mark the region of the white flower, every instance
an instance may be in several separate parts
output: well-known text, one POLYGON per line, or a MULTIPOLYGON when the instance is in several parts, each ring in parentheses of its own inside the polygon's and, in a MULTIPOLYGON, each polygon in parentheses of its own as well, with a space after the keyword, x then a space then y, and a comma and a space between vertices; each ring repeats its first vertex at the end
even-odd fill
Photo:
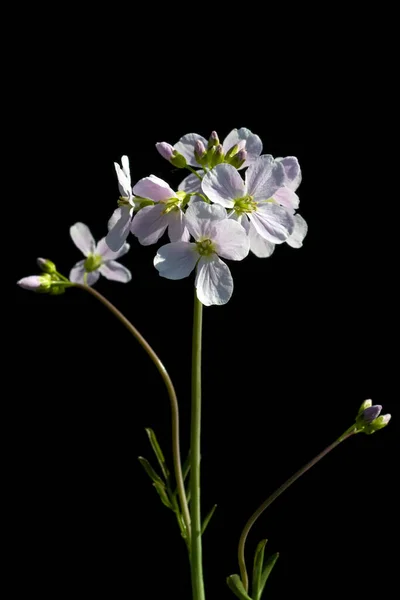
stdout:
POLYGON ((106 243, 112 251, 117 252, 123 245, 128 235, 133 213, 136 206, 134 197, 132 192, 132 188, 129 163, 128 157, 124 155, 121 159, 122 169, 118 163, 114 163, 115 169, 117 174, 120 197, 119 202, 120 206, 115 210, 108 223, 109 232, 106 237, 106 243))
MULTIPOLYGON (((246 161, 238 168, 242 169, 249 166, 261 155, 262 149, 262 142, 258 135, 254 134, 247 128, 242 128, 238 129, 234 129, 227 135, 222 144, 222 151, 225 156, 231 148, 237 145, 239 150, 246 150, 246 161)), ((201 142, 206 149, 208 146, 208 141, 203 137, 197 134, 191 133, 184 136, 175 144, 174 149, 184 156, 188 164, 199 169, 201 166, 197 161, 195 155, 195 146, 197 141, 201 142)), ((196 175, 192 174, 184 179, 178 187, 179 190, 191 193, 197 192, 201 190, 201 181, 196 175)), ((217 134, 213 132, 215 138, 214 143, 218 141, 217 134)))
POLYGON ((229 301, 233 291, 233 281, 229 268, 219 257, 235 260, 243 260, 249 253, 249 241, 245 231, 237 222, 227 219, 226 209, 217 205, 212 205, 202 202, 193 202, 186 211, 186 224, 196 243, 180 242, 167 244, 160 248, 154 260, 154 265, 162 277, 175 280, 185 278, 196 268, 196 276, 195 283, 198 299, 205 305, 222 305, 229 301))
POLYGON ((151 174, 150 176, 142 179, 134 186, 133 191, 138 196, 152 200, 155 204, 151 206, 146 206, 140 209, 132 220, 131 227, 131 232, 138 237, 139 241, 142 245, 148 245, 156 243, 168 227, 168 234, 171 242, 185 241, 189 241, 190 235, 185 223, 185 216, 181 207, 183 198, 187 195, 183 192, 175 193, 165 181, 151 174))
POLYGON ((70 234, 74 243, 81 251, 87 259, 77 262, 71 271, 69 278, 71 282, 85 284, 91 286, 99 279, 100 273, 107 279, 126 283, 131 280, 131 273, 127 268, 114 260, 127 253, 130 247, 126 242, 118 252, 113 252, 106 243, 106 238, 102 238, 97 245, 89 229, 85 224, 79 222, 70 227, 70 234))
POLYGON ((202 190, 210 200, 227 208, 233 209, 229 216, 240 222, 248 234, 251 250, 258 256, 268 256, 273 252, 274 244, 284 243, 294 231, 295 223, 292 213, 273 201, 274 194, 285 184, 285 171, 283 165, 275 160, 269 155, 262 155, 247 170, 244 182, 236 169, 230 165, 224 164, 219 165, 206 174, 202 182, 202 190))

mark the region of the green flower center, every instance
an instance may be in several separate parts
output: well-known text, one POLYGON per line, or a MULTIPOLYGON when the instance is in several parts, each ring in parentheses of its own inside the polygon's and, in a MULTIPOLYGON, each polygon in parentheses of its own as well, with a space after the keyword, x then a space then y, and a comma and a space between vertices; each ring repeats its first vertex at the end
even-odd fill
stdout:
POLYGON ((252 196, 246 196, 242 198, 235 199, 234 210, 238 215, 246 213, 250 213, 257 210, 257 203, 253 200, 252 196))
POLYGON ((215 247, 213 243, 210 239, 204 239, 196 243, 198 253, 202 256, 209 256, 215 252, 215 247))
POLYGON ((102 259, 101 255, 91 254, 89 254, 84 263, 84 267, 87 272, 92 272, 96 270, 100 267, 102 263, 102 259))
POLYGON ((191 198, 185 193, 187 192, 179 191, 176 193, 176 197, 161 201, 161 203, 165 204, 165 208, 162 214, 167 214, 173 211, 178 211, 181 206, 186 203, 191 198))

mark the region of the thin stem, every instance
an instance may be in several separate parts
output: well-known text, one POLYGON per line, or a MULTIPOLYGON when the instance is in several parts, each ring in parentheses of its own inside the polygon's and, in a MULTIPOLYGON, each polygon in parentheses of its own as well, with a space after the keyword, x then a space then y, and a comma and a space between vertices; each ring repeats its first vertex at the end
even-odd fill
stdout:
POLYGON ((193 600, 205 600, 205 596, 202 566, 201 514, 200 493, 200 467, 201 411, 201 359, 202 337, 202 304, 198 299, 195 290, 193 325, 192 352, 192 397, 190 461, 191 459, 190 480, 191 504, 192 536, 191 547, 191 568, 193 600))
POLYGON ((202 178, 197 171, 190 166, 188 165, 186 165, 186 168, 189 170, 200 179, 201 182, 202 180, 202 178))
POLYGON ((350 437, 356 432, 354 426, 350 428, 339 438, 299 470, 272 494, 264 502, 253 514, 247 522, 243 530, 239 541, 238 550, 238 559, 242 581, 247 593, 248 590, 248 577, 245 560, 245 545, 247 537, 253 525, 264 511, 286 490, 302 475, 321 460, 325 456, 342 442, 350 437))
POLYGON ((170 400, 171 405, 172 423, 172 445, 174 469, 177 486, 178 495, 179 495, 182 513, 187 532, 188 543, 190 544, 191 534, 191 524, 189 510, 185 492, 184 482, 182 472, 180 452, 179 421, 179 408, 176 393, 170 377, 165 367, 153 349, 132 324, 112 303, 96 290, 91 287, 80 284, 75 284, 76 287, 86 291, 96 298, 113 313, 135 338, 147 353, 159 372, 166 386, 170 400))

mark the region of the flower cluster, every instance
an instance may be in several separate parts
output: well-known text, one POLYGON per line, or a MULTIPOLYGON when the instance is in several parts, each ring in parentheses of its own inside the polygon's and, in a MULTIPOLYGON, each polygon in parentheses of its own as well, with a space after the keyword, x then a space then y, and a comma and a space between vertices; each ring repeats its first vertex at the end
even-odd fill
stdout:
MULTIPOLYGON (((108 223, 108 234, 97 245, 86 225, 78 222, 70 228, 71 238, 86 257, 71 269, 69 282, 93 286, 101 274, 108 279, 126 283, 132 278, 129 270, 114 260, 129 251, 126 241, 130 231, 142 245, 156 244, 167 230, 170 242, 159 248, 153 263, 161 276, 170 279, 181 279, 196 271, 195 284, 199 300, 206 305, 222 305, 229 300, 233 291, 233 279, 228 266, 222 259, 242 261, 250 251, 260 258, 271 256, 277 244, 287 243, 294 248, 300 248, 307 232, 307 223, 298 213, 299 201, 296 191, 301 181, 300 165, 295 157, 278 158, 262 153, 262 140, 246 128, 232 130, 221 144, 217 133, 213 131, 208 140, 195 133, 185 135, 174 145, 164 142, 157 143, 156 148, 163 157, 176 167, 190 170, 191 174, 183 179, 177 190, 172 189, 168 183, 152 174, 132 185, 128 156, 122 156, 121 164, 115 163, 120 195, 117 206, 108 223)), ((18 283, 23 286, 42 291, 52 288, 43 275, 27 284, 27 278, 18 283)))

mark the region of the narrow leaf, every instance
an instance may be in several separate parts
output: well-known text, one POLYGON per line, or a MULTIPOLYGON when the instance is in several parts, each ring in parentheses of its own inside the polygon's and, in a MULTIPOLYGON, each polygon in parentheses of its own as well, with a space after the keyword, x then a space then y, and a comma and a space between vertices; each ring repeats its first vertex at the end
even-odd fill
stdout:
POLYGON ((162 484, 163 486, 163 481, 161 478, 155 471, 151 465, 148 460, 143 457, 139 456, 138 459, 140 463, 153 482, 162 484))
POLYGON ((146 432, 148 436, 153 450, 156 456, 165 478, 167 480, 169 476, 169 472, 166 464, 164 456, 155 434, 153 430, 149 428, 146 428, 146 432))
POLYGON ((232 575, 227 578, 227 585, 240 600, 252 600, 247 593, 239 576, 240 575, 232 575))
POLYGON ((279 557, 279 553, 276 553, 272 555, 266 560, 264 567, 261 577, 260 594, 263 592, 266 582, 276 562, 279 557))
POLYGON ((202 525, 201 534, 203 534, 207 527, 217 507, 217 504, 215 504, 205 518, 202 525))
POLYGON ((254 558, 253 574, 252 583, 252 595, 255 600, 260 600, 262 591, 261 586, 261 577, 263 569, 264 559, 264 550, 267 543, 266 539, 259 542, 257 546, 254 558))
POLYGON ((153 483, 153 485, 157 491, 160 497, 163 504, 167 507, 173 510, 173 508, 166 492, 166 491, 165 487, 163 483, 153 483))

